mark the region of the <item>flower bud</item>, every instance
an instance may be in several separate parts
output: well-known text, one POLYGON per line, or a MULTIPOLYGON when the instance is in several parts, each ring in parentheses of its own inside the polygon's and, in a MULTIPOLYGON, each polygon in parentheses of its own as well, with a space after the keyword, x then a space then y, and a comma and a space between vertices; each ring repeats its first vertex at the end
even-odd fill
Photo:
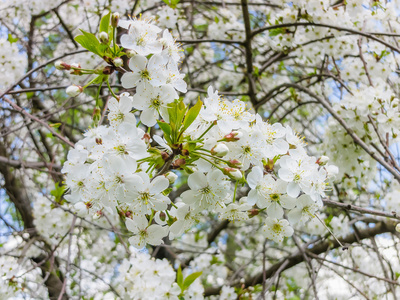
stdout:
POLYGON ((228 142, 232 142, 237 141, 242 137, 243 137, 243 133, 242 133, 238 131, 232 131, 232 132, 224 136, 223 140, 228 142))
POLYGON ((113 61, 113 63, 115 67, 119 67, 123 66, 123 60, 120 58, 115 58, 113 61))
POLYGON ((226 167, 225 169, 224 167, 224 174, 227 175, 236 180, 238 180, 242 179, 243 175, 239 169, 226 167))
POLYGON ((175 173, 171 172, 169 172, 164 175, 168 180, 170 184, 173 184, 176 180, 178 177, 175 173))
POLYGON ((76 85, 72 85, 70 86, 66 89, 66 93, 71 97, 75 97, 82 93, 83 92, 83 88, 80 86, 76 85))
POLYGON ((117 12, 116 12, 112 14, 111 19, 111 23, 113 27, 117 27, 118 25, 118 23, 120 18, 120 14, 117 12))
POLYGON ((131 50, 126 50, 125 52, 128 58, 131 58, 137 55, 137 52, 133 50, 129 49, 131 50))
POLYGON ((71 69, 71 65, 67 64, 64 62, 60 60, 58 61, 56 61, 55 65, 56 69, 61 70, 69 70, 71 69))
POLYGON ((109 41, 109 37, 107 33, 103 31, 104 32, 100 32, 99 35, 99 39, 102 44, 107 44, 109 41))
POLYGON ((170 157, 170 155, 166 152, 162 151, 164 152, 161 152, 161 156, 164 161, 167 161, 170 157))
POLYGON ((96 106, 93 111, 92 118, 95 123, 98 123, 100 121, 101 117, 101 110, 99 106, 96 106))
POLYGON ((329 161, 329 157, 325 156, 321 156, 316 162, 320 165, 324 165, 329 161))
POLYGON ((70 65, 70 69, 72 69, 70 73, 70 74, 77 75, 82 75, 81 67, 79 63, 74 63, 70 65))
POLYGON ((229 150, 227 146, 225 144, 221 143, 219 144, 218 144, 211 149, 211 154, 220 157, 222 157, 228 154, 229 150))
POLYGON ((103 216, 103 214, 102 210, 98 210, 93 216, 93 218, 92 216, 93 220, 96 220, 103 216))
POLYGON ((229 167, 236 168, 240 169, 241 167, 242 169, 243 165, 239 160, 233 159, 234 160, 229 160, 229 164, 228 162, 229 167))
POLYGON ((399 232, 400 232, 400 223, 398 223, 395 228, 396 231, 399 232))
POLYGON ((102 73, 105 75, 111 75, 114 71, 114 67, 110 66, 105 66, 103 69, 102 73))
POLYGON ((182 167, 186 164, 186 160, 182 158, 178 159, 177 159, 172 163, 172 167, 175 169, 178 169, 182 167))
POLYGON ((148 133, 144 133, 143 137, 142 138, 143 141, 147 144, 149 144, 151 141, 151 137, 148 133))

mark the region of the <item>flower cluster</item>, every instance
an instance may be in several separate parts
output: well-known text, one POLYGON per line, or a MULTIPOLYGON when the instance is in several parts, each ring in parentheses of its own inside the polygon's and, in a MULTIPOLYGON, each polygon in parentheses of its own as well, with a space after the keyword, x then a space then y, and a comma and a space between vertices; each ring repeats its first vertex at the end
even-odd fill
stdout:
POLYGON ((186 84, 183 79, 184 75, 179 72, 178 65, 180 58, 180 49, 173 38, 171 34, 167 29, 162 33, 162 37, 158 36, 162 29, 148 21, 134 19, 129 21, 120 21, 119 26, 128 30, 127 34, 122 35, 121 40, 121 46, 129 50, 129 55, 133 57, 129 61, 130 72, 123 74, 121 81, 124 88, 131 88, 136 87, 136 93, 133 99, 133 104, 135 108, 142 111, 140 118, 141 122, 147 126, 154 126, 160 114, 164 120, 168 120, 167 105, 179 97, 176 90, 186 93, 186 84))
POLYGON ((128 31, 121 38, 121 43, 129 57, 129 72, 124 73, 121 79, 122 85, 127 89, 136 88, 136 94, 122 93, 109 101, 109 126, 99 126, 89 130, 70 152, 63 169, 70 192, 65 198, 83 212, 88 211, 98 218, 105 213, 119 214, 125 218, 126 228, 134 234, 129 240, 134 247, 141 248, 147 244, 159 246, 167 235, 172 239, 181 235, 197 222, 204 211, 219 213, 219 218, 234 221, 247 220, 266 210, 266 218, 260 219, 264 226, 261 231, 270 239, 279 242, 294 233, 290 223, 304 222, 313 216, 322 203, 321 199, 325 194, 328 177, 338 171, 335 167, 326 165, 327 158, 308 157, 303 140, 290 128, 278 123, 271 124, 264 121, 260 115, 252 113, 241 100, 224 100, 212 87, 208 87, 208 97, 189 109, 182 101, 177 101, 178 92, 186 92, 186 84, 178 70, 179 48, 167 29, 161 34, 160 28, 148 21, 134 19, 127 21, 119 21, 119 25, 128 31), (169 197, 170 185, 177 177, 170 169, 180 170, 180 176, 187 179, 188 189, 181 194, 181 202, 173 203, 169 197), (144 130, 137 121, 137 115, 143 125, 155 128, 163 137, 144 130), (242 190, 239 196, 238 189, 242 190))
POLYGON ((176 274, 172 267, 166 259, 162 260, 151 258, 149 254, 138 252, 134 252, 131 256, 129 260, 125 259, 121 264, 118 270, 118 276, 116 279, 117 285, 117 290, 123 298, 136 299, 150 298, 151 299, 178 299, 178 296, 181 292, 181 290, 175 282, 176 274))

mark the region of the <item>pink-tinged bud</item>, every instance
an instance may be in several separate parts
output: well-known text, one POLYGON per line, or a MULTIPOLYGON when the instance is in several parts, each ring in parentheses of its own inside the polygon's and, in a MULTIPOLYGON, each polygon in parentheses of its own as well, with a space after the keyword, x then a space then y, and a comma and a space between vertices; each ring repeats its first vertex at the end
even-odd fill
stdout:
POLYGON ((119 67, 123 66, 123 60, 120 58, 115 58, 113 61, 113 63, 115 67, 119 67))
POLYGON ((75 97, 82 93, 83 92, 83 88, 80 86, 76 85, 72 85, 70 86, 66 89, 66 93, 71 97, 75 97))
POLYGON ((111 19, 111 23, 113 27, 117 27, 118 25, 118 23, 120 18, 120 14, 117 12, 116 12, 112 14, 111 19))
POLYGON ((228 154, 229 150, 229 149, 225 144, 221 143, 219 143, 211 149, 211 154, 220 157, 222 157, 228 154))
POLYGON ((144 133, 143 137, 142 138, 143 141, 147 144, 149 144, 151 139, 150 135, 148 133, 144 133))
POLYGON ((60 60, 58 61, 56 61, 55 65, 56 69, 61 70, 69 70, 71 69, 71 65, 68 64, 60 60))
POLYGON ((242 133, 238 131, 232 131, 232 132, 224 136, 223 140, 227 142, 232 142, 240 140, 241 137, 243 137, 243 133, 242 133))
POLYGON ((243 175, 241 171, 239 169, 226 167, 225 169, 224 167, 224 174, 227 175, 236 180, 238 180, 242 179, 243 175))
POLYGON ((109 37, 107 33, 103 31, 104 32, 100 32, 99 35, 99 39, 102 44, 108 44, 109 40, 109 37))
POLYGON ((173 184, 176 180, 178 177, 175 173, 171 172, 169 172, 164 175, 168 180, 170 184, 173 184))
POLYGON ((96 220, 103 216, 103 214, 102 210, 97 211, 93 216, 93 219, 96 220))
POLYGON ((239 161, 235 159, 231 160, 229 160, 229 167, 241 169, 240 168, 244 167, 243 166, 243 164, 239 161))

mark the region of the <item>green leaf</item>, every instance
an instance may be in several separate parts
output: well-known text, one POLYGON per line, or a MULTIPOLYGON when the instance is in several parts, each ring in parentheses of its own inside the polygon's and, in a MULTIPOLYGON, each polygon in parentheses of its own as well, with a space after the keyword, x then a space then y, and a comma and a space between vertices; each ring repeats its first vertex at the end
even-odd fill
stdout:
POLYGON ((99 32, 106 32, 108 35, 109 31, 110 21, 111 16, 111 12, 110 11, 107 15, 103 16, 100 22, 99 28, 99 32))
POLYGON ((187 276, 184 281, 183 286, 183 290, 186 290, 198 277, 202 275, 202 272, 197 272, 193 273, 187 276))
POLYGON ((172 130, 171 126, 167 123, 157 120, 157 122, 160 128, 164 133, 164 137, 168 143, 172 144, 171 135, 172 130))
POLYGON ((27 99, 31 99, 35 94, 35 92, 27 92, 26 95, 27 99))
POLYGON ((195 105, 191 108, 189 110, 185 117, 182 131, 185 131, 193 122, 197 117, 201 109, 203 102, 199 99, 195 105))
POLYGON ((276 36, 280 34, 286 33, 286 28, 282 27, 284 28, 278 28, 269 30, 269 36, 271 37, 276 36))
POLYGON ((11 44, 18 41, 18 38, 13 38, 12 34, 10 32, 8 35, 8 39, 7 39, 11 44))
POLYGON ((168 124, 164 122, 162 122, 158 120, 157 121, 157 122, 159 126, 164 133, 166 135, 170 135, 171 133, 171 126, 168 124))
POLYGON ((180 265, 177 271, 177 283, 178 285, 181 289, 183 292, 183 277, 181 268, 180 265))
POLYGON ((94 34, 87 32, 83 31, 85 30, 80 29, 83 35, 80 35, 75 37, 75 41, 79 43, 81 46, 90 51, 100 56, 102 58, 103 54, 100 47, 101 45, 99 41, 94 34))
POLYGON ((54 189, 49 193, 55 197, 55 201, 59 203, 66 189, 66 186, 60 186, 60 184, 61 183, 57 182, 55 184, 55 189, 54 189))
POLYGON ((49 125, 49 126, 53 128, 57 128, 61 126, 63 124, 59 123, 53 123, 49 125))
POLYGON ((100 84, 107 80, 108 75, 100 75, 98 76, 89 82, 89 84, 100 84))
POLYGON ((176 8, 176 5, 181 1, 179 0, 163 0, 164 4, 165 3, 172 8, 176 8))

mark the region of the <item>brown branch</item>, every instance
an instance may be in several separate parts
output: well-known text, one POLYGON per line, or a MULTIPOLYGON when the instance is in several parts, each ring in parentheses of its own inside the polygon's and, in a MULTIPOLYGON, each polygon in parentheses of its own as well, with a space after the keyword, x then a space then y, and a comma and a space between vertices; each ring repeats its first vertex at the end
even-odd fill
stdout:
POLYGON ((250 17, 248 9, 248 5, 247 0, 241 0, 245 30, 246 39, 244 43, 246 60, 246 75, 248 80, 250 101, 252 102, 253 106, 257 103, 256 94, 256 89, 255 82, 253 76, 253 59, 251 42, 253 37, 252 34, 250 22, 250 17))
POLYGON ((396 180, 400 182, 400 175, 392 166, 370 149, 366 143, 359 137, 355 133, 332 107, 329 102, 317 95, 313 92, 307 88, 297 84, 293 83, 287 83, 286 86, 295 88, 307 94, 320 102, 325 109, 331 114, 346 131, 352 138, 354 142, 358 145, 367 153, 374 159, 379 163, 396 178, 396 180))
POLYGON ((57 137, 65 143, 74 148, 74 144, 63 136, 62 136, 58 133, 50 126, 45 122, 34 116, 29 113, 12 101, 6 97, 3 97, 4 100, 9 104, 16 110, 22 114, 35 121, 41 124, 49 130, 53 135, 57 137))
MULTIPOLYGON (((333 25, 320 23, 298 22, 294 22, 296 23, 290 23, 280 24, 269 26, 263 27, 256 30, 255 30, 251 33, 252 37, 266 31, 279 28, 291 27, 304 26, 309 26, 324 27, 334 29, 340 31, 350 32, 351 33, 363 36, 378 42, 384 45, 392 50, 397 52, 400 53, 400 49, 376 37, 372 34, 370 33, 366 33, 348 28, 333 25)), ((388 34, 382 33, 373 33, 376 35, 386 35, 388 34)))
MULTIPOLYGON (((270 278, 279 270, 283 264, 286 264, 282 271, 286 270, 304 261, 303 255, 299 250, 289 257, 285 258, 273 265, 268 269, 266 271, 266 278, 270 278)), ((396 223, 392 222, 378 222, 374 228, 367 228, 359 231, 359 239, 361 240, 373 237, 379 234, 390 232, 394 234, 396 223)), ((326 240, 317 244, 313 247, 309 249, 307 247, 306 252, 311 254, 318 255, 326 252, 331 249, 335 249, 340 247, 339 243, 335 240, 326 240)), ((261 272, 255 276, 246 278, 244 285, 246 287, 252 286, 258 284, 262 284, 263 276, 263 272, 261 272)), ((340 240, 342 244, 352 244, 357 242, 357 237, 353 232, 340 240)), ((205 290, 205 296, 218 295, 222 287, 212 287, 205 290)), ((239 286, 241 283, 234 283, 233 286, 239 286)))

